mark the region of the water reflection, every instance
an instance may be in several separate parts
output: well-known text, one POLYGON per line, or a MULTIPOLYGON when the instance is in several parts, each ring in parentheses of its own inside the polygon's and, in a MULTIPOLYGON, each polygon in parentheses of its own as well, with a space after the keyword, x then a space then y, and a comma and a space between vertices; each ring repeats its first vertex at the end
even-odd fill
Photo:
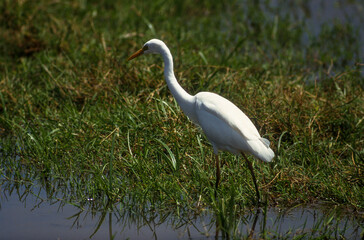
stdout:
POLYGON ((206 210, 197 216, 193 214, 183 214, 179 216, 174 212, 160 213, 153 211, 140 211, 141 207, 127 207, 120 203, 108 203, 101 209, 92 208, 92 203, 77 207, 60 200, 50 200, 43 198, 47 194, 42 190, 32 192, 24 188, 20 188, 15 191, 9 192, 2 189, 1 196, 0 225, 1 225, 0 238, 7 239, 108 239, 214 239, 248 238, 252 239, 269 238, 290 238, 297 236, 308 238, 323 236, 334 238, 360 239, 363 233, 363 218, 356 218, 335 210, 322 210, 314 208, 297 207, 283 211, 276 208, 265 208, 248 211, 245 215, 232 218, 224 224, 218 219, 213 211, 206 210))

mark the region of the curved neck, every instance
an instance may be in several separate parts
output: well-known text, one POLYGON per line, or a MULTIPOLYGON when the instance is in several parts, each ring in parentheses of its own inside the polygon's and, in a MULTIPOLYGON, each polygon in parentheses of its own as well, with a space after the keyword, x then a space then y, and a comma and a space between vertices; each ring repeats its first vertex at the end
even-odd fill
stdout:
POLYGON ((179 84, 174 74, 173 65, 173 59, 171 54, 168 48, 166 47, 162 49, 161 55, 163 56, 164 64, 164 73, 165 79, 169 89, 179 105, 183 111, 187 116, 193 120, 195 119, 194 115, 194 97, 186 92, 179 84))

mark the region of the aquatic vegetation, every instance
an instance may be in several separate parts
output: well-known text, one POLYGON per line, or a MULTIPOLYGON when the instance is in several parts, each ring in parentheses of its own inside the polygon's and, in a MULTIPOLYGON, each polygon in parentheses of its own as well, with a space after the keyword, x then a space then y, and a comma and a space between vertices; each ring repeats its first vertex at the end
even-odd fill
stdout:
MULTIPOLYGON (((213 185, 215 172, 211 148, 206 138, 193 124, 189 124, 170 94, 163 79, 163 69, 160 59, 141 60, 131 65, 124 60, 148 39, 157 37, 166 42, 174 55, 176 76, 183 87, 191 93, 206 91, 215 92, 233 101, 250 117, 262 135, 271 141, 276 157, 270 165, 254 162, 261 193, 267 206, 283 207, 316 203, 347 207, 360 216, 364 205, 363 170, 364 133, 363 29, 359 23, 363 22, 360 1, 334 1, 339 7, 313 1, 299 1, 291 6, 283 1, 242 1, 214 3, 206 1, 148 2, 112 1, 5 1, 0 2, 0 184, 2 192, 16 192, 21 188, 42 188, 49 200, 58 200, 82 209, 104 209, 110 202, 124 207, 134 205, 150 213, 156 211, 162 216, 172 212, 176 216, 187 214, 198 215, 212 211, 230 237, 239 232, 238 219, 253 205, 255 193, 249 172, 243 159, 223 153, 222 180, 220 187, 220 199, 215 199, 213 185), (318 19, 314 13, 318 11, 322 13, 318 19), (334 11, 334 16, 324 11, 334 11)), ((329 219, 316 226, 317 232, 324 228, 329 219)))

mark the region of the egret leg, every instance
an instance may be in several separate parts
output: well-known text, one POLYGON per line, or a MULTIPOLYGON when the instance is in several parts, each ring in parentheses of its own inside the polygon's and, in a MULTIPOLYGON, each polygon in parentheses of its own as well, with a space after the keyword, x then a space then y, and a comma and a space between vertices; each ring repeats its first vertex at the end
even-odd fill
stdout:
POLYGON ((257 208, 257 210, 255 214, 253 224, 251 229, 250 230, 248 237, 248 239, 253 239, 253 235, 254 235, 255 228, 260 212, 260 208, 257 208))
POLYGON ((253 169, 252 163, 251 163, 245 155, 243 152, 242 154, 246 161, 248 165, 248 167, 251 173, 252 177, 255 187, 257 199, 257 204, 259 204, 260 200, 260 195, 258 187, 255 176, 253 169))
POLYGON ((217 191, 220 180, 220 166, 219 162, 218 155, 215 155, 216 167, 216 176, 215 191, 215 199, 217 195, 217 191))

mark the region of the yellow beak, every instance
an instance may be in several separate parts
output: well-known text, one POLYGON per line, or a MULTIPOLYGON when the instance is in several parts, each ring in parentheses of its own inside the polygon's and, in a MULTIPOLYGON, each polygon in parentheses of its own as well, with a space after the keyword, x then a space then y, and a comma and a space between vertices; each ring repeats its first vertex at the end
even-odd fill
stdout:
POLYGON ((144 49, 141 49, 139 50, 130 56, 127 60, 128 61, 129 61, 143 54, 144 53, 144 49))

